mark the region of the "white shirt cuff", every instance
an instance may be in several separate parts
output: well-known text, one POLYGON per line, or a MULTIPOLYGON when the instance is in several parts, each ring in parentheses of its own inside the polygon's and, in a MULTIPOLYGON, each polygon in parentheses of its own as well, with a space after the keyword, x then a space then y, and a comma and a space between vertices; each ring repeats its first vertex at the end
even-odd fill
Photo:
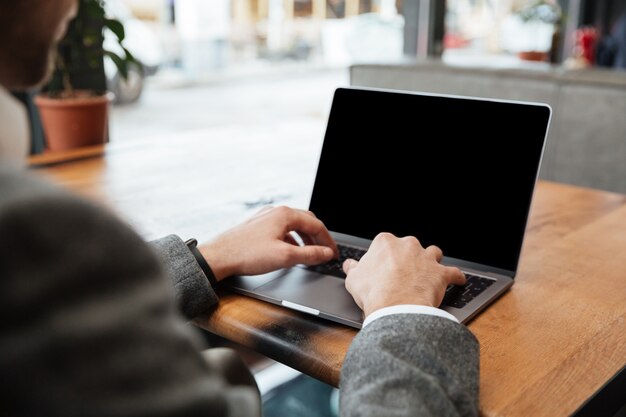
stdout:
POLYGON ((362 325, 362 329, 372 322, 382 317, 397 314, 421 314, 432 315, 446 318, 458 323, 458 319, 451 314, 441 309, 429 306, 415 305, 396 305, 394 306, 384 307, 370 314, 364 321, 362 325))

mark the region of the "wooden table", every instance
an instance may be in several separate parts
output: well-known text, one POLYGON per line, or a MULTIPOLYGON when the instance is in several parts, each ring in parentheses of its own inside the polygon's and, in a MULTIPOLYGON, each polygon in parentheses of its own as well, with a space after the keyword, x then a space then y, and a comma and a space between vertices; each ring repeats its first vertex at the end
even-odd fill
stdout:
MULTIPOLYGON (((481 343, 480 400, 483 416, 569 416, 626 364, 626 196, 612 193, 541 181, 537 188, 518 273, 513 288, 468 325, 481 343)), ((297 206, 307 206, 320 142, 284 143, 274 140, 272 152, 259 152, 261 144, 245 145, 245 138, 207 139, 193 135, 183 136, 175 141, 165 139, 123 146, 108 145, 104 155, 65 164, 40 166, 36 171, 116 210, 148 238, 168 233, 206 238, 238 221, 258 205, 275 200, 297 206), (222 161, 220 151, 236 149, 237 161, 222 161)), ((332 385, 337 385, 343 358, 356 330, 245 297, 223 292, 219 306, 212 314, 195 318, 196 325, 255 350, 332 385)))

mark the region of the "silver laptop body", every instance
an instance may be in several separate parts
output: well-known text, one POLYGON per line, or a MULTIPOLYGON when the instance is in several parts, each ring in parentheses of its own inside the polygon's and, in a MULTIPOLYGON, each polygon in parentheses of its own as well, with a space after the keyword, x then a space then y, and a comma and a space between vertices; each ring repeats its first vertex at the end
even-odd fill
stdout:
MULTIPOLYGON (((513 285, 518 264, 531 202, 546 141, 552 111, 547 104, 364 88, 338 88, 335 93, 309 208, 326 224, 339 245, 366 250, 377 233, 385 231, 401 236, 414 235, 426 246, 436 243, 446 255, 441 263, 458 267, 480 284, 450 288, 441 308, 452 314, 462 323, 466 323, 513 285)), ((357 328, 362 326, 363 314, 345 288, 344 278, 320 272, 315 268, 299 265, 262 275, 230 277, 224 284, 230 289, 245 295, 357 328)))

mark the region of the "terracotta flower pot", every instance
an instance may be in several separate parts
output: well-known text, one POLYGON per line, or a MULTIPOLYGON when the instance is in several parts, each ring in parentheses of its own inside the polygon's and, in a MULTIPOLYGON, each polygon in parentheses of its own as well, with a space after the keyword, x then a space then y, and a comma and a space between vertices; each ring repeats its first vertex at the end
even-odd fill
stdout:
POLYGON ((43 94, 38 95, 33 99, 38 107, 47 141, 47 149, 51 151, 60 151, 83 146, 101 144, 106 141, 108 132, 108 110, 111 99, 110 95, 101 95, 95 96, 85 92, 77 92, 76 97, 66 98, 52 98, 43 94))
POLYGON ((548 60, 549 58, 549 53, 544 51, 520 51, 522 52, 518 52, 518 57, 523 60, 531 61, 544 62, 548 60))

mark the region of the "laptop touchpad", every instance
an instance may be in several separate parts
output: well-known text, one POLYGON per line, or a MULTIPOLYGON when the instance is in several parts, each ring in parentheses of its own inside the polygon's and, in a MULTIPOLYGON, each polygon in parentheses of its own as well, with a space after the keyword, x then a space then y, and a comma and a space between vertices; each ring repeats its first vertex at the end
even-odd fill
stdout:
POLYGON ((345 288, 345 280, 334 277, 321 275, 302 268, 297 267, 289 270, 289 273, 279 277, 256 289, 255 293, 298 304, 318 310, 323 313, 346 318, 358 322, 362 321, 362 315, 361 311, 345 288))

